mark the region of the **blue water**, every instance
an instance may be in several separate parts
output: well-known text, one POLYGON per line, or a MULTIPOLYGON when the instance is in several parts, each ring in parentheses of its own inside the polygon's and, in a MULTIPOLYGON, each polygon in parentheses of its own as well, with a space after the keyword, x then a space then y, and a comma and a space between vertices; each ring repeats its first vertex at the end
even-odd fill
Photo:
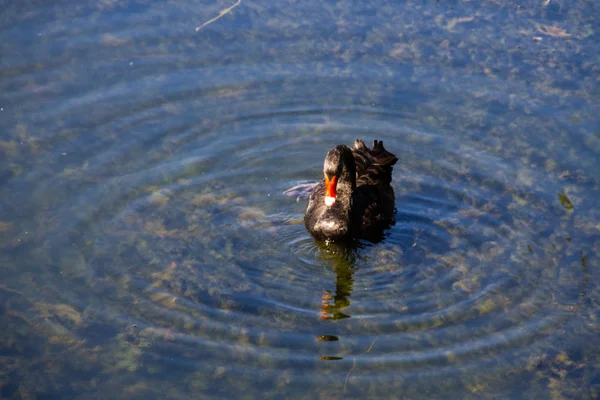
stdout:
POLYGON ((598 3, 589 1, 455 2, 255 2, 240 0, 209 2, 101 0, 9 4, 0 13, 0 377, 0 398, 364 398, 558 398, 591 399, 600 397, 600 271, 600 163, 598 3), (383 140, 387 149, 399 157, 393 176, 397 212, 393 225, 377 243, 361 241, 351 246, 314 241, 302 223, 307 200, 284 194, 291 187, 320 180, 325 153, 339 143, 351 145, 355 138, 383 140))

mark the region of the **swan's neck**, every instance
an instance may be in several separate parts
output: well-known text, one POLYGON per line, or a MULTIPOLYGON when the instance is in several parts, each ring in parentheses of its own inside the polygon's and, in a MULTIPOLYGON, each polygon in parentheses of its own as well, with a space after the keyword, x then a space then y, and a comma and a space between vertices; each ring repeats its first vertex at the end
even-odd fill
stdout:
POLYGON ((349 211, 351 207, 352 194, 356 186, 356 167, 354 157, 352 152, 346 145, 339 145, 329 151, 325 159, 323 171, 324 170, 326 190, 325 204, 328 208, 332 207, 349 211))
POLYGON ((337 202, 339 202, 343 209, 349 212, 351 208, 352 204, 352 194, 356 187, 356 179, 355 166, 353 158, 352 159, 344 163, 341 173, 339 175, 337 185, 337 202))

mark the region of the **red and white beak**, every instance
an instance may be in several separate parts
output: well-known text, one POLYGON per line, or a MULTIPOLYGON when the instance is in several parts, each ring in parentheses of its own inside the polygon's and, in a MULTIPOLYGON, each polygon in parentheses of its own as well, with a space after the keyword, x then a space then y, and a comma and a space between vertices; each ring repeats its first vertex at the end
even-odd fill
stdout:
POLYGON ((330 180, 326 175, 325 178, 325 184, 326 188, 325 201, 326 206, 330 207, 335 203, 336 199, 337 176, 332 176, 334 177, 330 180))

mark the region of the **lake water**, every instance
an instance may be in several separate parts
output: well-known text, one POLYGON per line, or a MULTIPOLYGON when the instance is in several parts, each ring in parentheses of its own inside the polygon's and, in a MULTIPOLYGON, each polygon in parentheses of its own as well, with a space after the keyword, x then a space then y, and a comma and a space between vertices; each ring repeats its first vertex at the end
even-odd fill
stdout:
POLYGON ((156 399, 211 398, 594 399, 600 396, 600 90, 599 1, 294 1, 85 0, 52 2, 19 1, 2 8, 0 21, 0 399, 156 399), (379 242, 359 242, 353 247, 315 242, 302 223, 307 200, 283 194, 292 186, 321 180, 324 155, 336 144, 351 144, 355 138, 380 139, 399 159, 393 175, 397 211, 394 224, 379 242))

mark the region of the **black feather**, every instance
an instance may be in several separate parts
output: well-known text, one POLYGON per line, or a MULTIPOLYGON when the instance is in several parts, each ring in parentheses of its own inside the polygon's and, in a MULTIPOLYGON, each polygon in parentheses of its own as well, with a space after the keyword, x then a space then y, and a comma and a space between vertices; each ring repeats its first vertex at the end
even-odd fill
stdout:
POLYGON ((319 183, 311 194, 305 216, 305 226, 316 238, 333 240, 380 235, 383 230, 390 225, 395 209, 395 198, 393 188, 390 186, 393 166, 398 160, 396 156, 385 149, 382 141, 375 140, 372 149, 368 149, 364 142, 357 139, 351 149, 344 145, 339 145, 328 152, 324 164, 325 175, 334 174, 338 177, 336 202, 331 206, 325 205, 325 181, 319 183))

